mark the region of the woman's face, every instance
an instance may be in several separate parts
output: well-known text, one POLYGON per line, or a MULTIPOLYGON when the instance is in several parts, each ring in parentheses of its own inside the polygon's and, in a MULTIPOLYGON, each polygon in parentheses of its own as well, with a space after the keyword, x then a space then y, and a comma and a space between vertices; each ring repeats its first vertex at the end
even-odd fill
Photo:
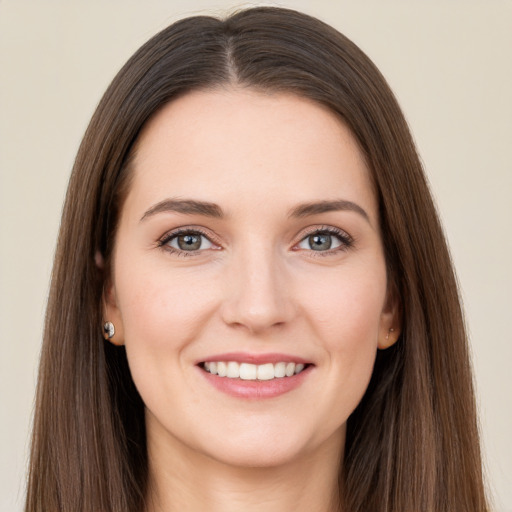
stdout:
POLYGON ((387 292, 386 268, 379 228, 378 209, 365 161, 349 129, 326 108, 292 94, 264 94, 244 89, 193 92, 165 106, 146 126, 139 139, 133 165, 133 181, 122 210, 114 251, 113 272, 106 296, 106 318, 116 325, 115 343, 125 344, 131 373, 146 407, 147 434, 150 450, 167 450, 237 465, 264 466, 281 464, 317 453, 339 453, 344 441, 346 420, 362 398, 370 378, 377 348, 391 344, 397 338, 395 307, 387 292))

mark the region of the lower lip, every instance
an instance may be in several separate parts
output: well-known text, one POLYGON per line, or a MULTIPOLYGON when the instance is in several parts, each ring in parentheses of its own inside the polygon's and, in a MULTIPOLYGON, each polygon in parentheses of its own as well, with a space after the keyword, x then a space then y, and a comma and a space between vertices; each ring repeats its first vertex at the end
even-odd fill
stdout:
POLYGON ((207 381, 213 386, 220 391, 236 398, 251 399, 263 399, 276 397, 292 391, 300 386, 312 371, 313 366, 311 365, 299 373, 290 377, 275 378, 267 381, 262 381, 244 380, 237 378, 220 377, 210 373, 199 367, 197 367, 207 381))

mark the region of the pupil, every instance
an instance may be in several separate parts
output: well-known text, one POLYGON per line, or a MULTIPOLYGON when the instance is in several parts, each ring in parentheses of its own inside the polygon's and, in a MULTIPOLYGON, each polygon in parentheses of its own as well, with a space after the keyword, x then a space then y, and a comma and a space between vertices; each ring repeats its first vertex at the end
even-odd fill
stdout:
POLYGON ((316 234, 309 237, 309 241, 310 245, 313 250, 328 250, 331 246, 332 243, 330 235, 322 234, 316 234))
POLYGON ((189 251, 191 250, 195 250, 199 249, 201 244, 201 240, 200 236, 194 235, 180 235, 178 238, 178 244, 180 249, 189 251))

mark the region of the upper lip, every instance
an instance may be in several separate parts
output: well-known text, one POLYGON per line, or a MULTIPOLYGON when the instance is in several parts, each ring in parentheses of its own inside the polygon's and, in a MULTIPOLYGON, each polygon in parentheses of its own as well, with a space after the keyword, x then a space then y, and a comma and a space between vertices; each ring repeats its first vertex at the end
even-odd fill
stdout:
POLYGON ((240 363, 248 363, 258 365, 270 363, 275 364, 281 362, 290 362, 306 364, 311 364, 311 362, 301 357, 289 354, 279 353, 263 353, 259 354, 239 352, 232 352, 228 353, 225 353, 208 356, 198 361, 197 364, 205 362, 223 362, 232 361, 240 363))

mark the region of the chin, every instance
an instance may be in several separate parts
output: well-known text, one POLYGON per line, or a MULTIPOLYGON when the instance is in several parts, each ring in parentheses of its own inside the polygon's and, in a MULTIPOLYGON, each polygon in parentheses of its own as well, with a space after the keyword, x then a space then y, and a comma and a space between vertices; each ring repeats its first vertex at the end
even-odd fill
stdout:
POLYGON ((306 451, 304 448, 291 446, 276 446, 274 443, 260 442, 250 445, 244 444, 225 447, 222 451, 218 450, 209 454, 211 458, 226 465, 241 468, 275 468, 291 464, 304 456, 306 451))
POLYGON ((230 432, 218 438, 216 443, 208 445, 208 449, 200 450, 214 460, 230 466, 242 468, 276 468, 292 464, 313 456, 324 449, 331 451, 336 450, 341 453, 344 441, 345 427, 330 433, 323 432, 324 436, 319 436, 317 430, 316 435, 306 430, 295 432, 289 429, 272 429, 258 428, 252 431, 245 430, 241 433, 230 432))

